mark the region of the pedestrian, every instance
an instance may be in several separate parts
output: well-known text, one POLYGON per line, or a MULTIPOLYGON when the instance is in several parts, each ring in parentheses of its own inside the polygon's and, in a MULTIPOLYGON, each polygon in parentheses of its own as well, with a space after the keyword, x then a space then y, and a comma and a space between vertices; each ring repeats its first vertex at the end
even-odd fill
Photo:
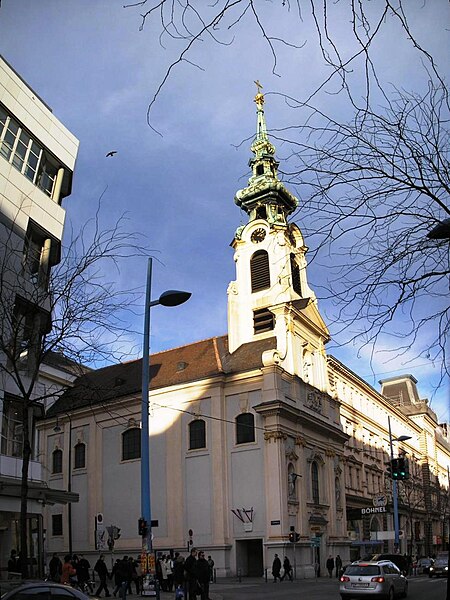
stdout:
POLYGON ((89 589, 90 593, 93 594, 93 588, 90 579, 89 574, 90 564, 88 560, 84 556, 80 554, 78 562, 76 569, 77 573, 78 583, 79 586, 82 591, 87 594, 87 590, 89 589))
POLYGON ((106 580, 109 575, 107 567, 104 561, 104 556, 105 555, 101 554, 94 567, 94 571, 98 574, 100 581, 99 587, 96 591, 95 596, 100 597, 102 591, 105 590, 105 596, 108 597, 111 595, 108 589, 106 580))
POLYGON ((205 555, 203 551, 199 551, 198 555, 198 559, 196 565, 196 574, 199 587, 200 591, 201 600, 209 600, 209 586, 210 574, 208 561, 206 560, 205 555))
POLYGON ((8 579, 13 579, 16 575, 20 573, 19 569, 18 568, 18 564, 17 551, 13 548, 10 553, 10 557, 8 561, 7 569, 8 575, 8 579))
POLYGON ((331 554, 330 554, 326 562, 326 567, 328 571, 330 579, 333 575, 333 571, 335 566, 334 560, 331 554))
POLYGON ((177 588, 184 585, 184 558, 179 552, 175 552, 173 564, 173 578, 175 589, 179 589, 177 588))
POLYGON ((136 594, 139 595, 141 590, 142 584, 142 569, 140 560, 138 557, 138 559, 134 561, 134 572, 135 576, 134 579, 136 590, 136 594))
POLYGON ((184 563, 185 583, 186 595, 188 596, 188 600, 196 600, 197 592, 197 579, 196 574, 197 552, 196 548, 192 548, 189 555, 186 559, 184 563))
POLYGON ((290 561, 288 557, 284 557, 283 566, 284 572, 281 578, 280 577, 280 581, 284 581, 284 578, 288 577, 290 581, 293 581, 292 571, 292 567, 290 561))
POLYGON ((62 563, 56 552, 54 552, 49 563, 49 577, 53 582, 58 583, 60 582, 62 570, 62 563))
POLYGON ((276 583, 278 578, 281 581, 280 575, 281 571, 281 561, 277 554, 275 553, 274 559, 272 565, 272 574, 274 578, 274 583, 276 583))
POLYGON ((338 579, 341 575, 342 564, 342 560, 339 554, 336 557, 335 562, 336 572, 336 576, 338 579))
POLYGON ((64 563, 62 567, 61 579, 61 583, 69 586, 71 582, 71 578, 75 577, 77 572, 76 571, 72 564, 72 558, 70 554, 67 554, 64 558, 64 563))
POLYGON ((214 579, 214 567, 215 563, 211 556, 212 555, 208 555, 208 563, 210 571, 210 582, 213 583, 214 579))
POLYGON ((170 555, 167 555, 165 561, 166 565, 167 581, 167 590, 168 592, 172 592, 173 588, 173 563, 172 559, 170 555))

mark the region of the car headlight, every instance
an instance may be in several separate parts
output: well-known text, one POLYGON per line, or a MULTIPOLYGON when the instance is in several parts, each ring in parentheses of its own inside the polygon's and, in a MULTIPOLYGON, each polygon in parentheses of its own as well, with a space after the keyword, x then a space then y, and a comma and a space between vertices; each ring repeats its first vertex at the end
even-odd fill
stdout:
POLYGON ((434 568, 435 567, 431 566, 429 568, 430 571, 434 570, 434 568))
POLYGON ((444 570, 448 570, 448 566, 445 566, 444 570))

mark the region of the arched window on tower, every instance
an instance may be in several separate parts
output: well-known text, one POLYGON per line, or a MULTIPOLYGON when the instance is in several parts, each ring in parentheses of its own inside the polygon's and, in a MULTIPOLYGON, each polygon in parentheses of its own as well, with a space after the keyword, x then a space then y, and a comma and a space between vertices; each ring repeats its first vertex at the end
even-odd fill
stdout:
POLYGON ((293 290, 300 296, 302 296, 301 288, 300 273, 300 268, 296 261, 294 254, 291 254, 290 257, 291 270, 292 286, 293 290))
POLYGON ((251 289, 253 293, 270 287, 270 275, 269 258, 268 253, 264 250, 260 250, 254 253, 250 261, 251 281, 251 289))
POLYGON ((319 470, 317 462, 313 461, 311 465, 311 477, 312 495, 313 503, 316 505, 320 504, 319 481, 319 470))

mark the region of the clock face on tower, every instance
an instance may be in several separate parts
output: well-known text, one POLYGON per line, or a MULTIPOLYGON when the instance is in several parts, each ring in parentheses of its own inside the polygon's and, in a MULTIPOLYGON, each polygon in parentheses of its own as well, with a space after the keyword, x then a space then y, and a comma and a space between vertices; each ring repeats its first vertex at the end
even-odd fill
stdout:
POLYGON ((254 243, 258 243, 264 240, 265 236, 266 236, 266 232, 264 228, 257 228, 251 235, 251 241, 254 243))

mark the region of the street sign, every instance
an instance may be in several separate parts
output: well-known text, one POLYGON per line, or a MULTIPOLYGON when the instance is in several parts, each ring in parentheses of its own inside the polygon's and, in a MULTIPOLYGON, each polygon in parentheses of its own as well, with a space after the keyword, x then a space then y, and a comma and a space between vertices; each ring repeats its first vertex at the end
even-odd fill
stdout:
POLYGON ((318 543, 320 544, 321 540, 321 537, 319 536, 311 536, 310 539, 311 542, 318 543))
POLYGON ((320 542, 312 541, 311 540, 310 545, 313 548, 319 548, 320 546, 320 542))

